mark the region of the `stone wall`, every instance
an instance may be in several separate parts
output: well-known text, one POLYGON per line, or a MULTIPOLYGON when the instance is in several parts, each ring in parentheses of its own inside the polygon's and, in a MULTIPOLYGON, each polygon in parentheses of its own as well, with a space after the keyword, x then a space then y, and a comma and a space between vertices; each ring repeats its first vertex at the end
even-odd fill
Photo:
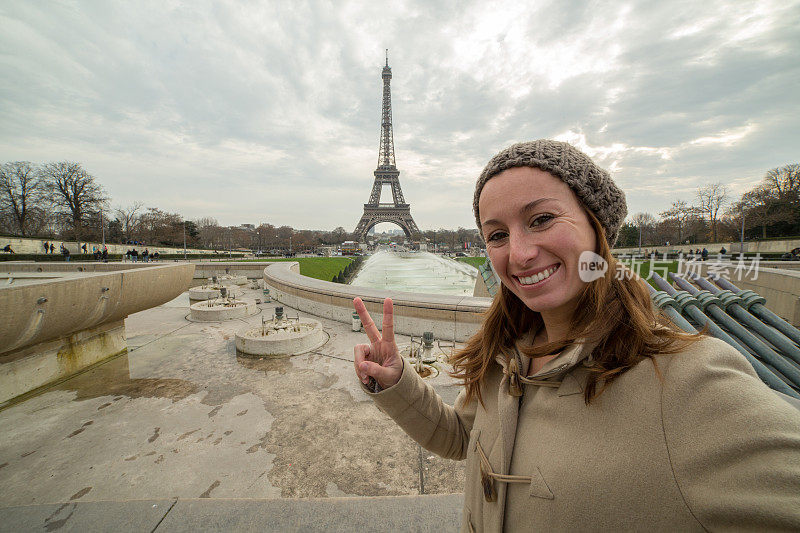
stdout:
MULTIPOLYGON (((642 250, 646 249, 650 252, 663 253, 675 253, 679 252, 688 253, 692 252, 697 249, 701 250, 705 248, 709 251, 710 255, 716 255, 724 246, 728 253, 740 253, 741 249, 741 244, 738 240, 734 242, 728 242, 685 244, 671 244, 668 246, 641 246, 642 250)), ((783 240, 744 241, 744 253, 784 253, 800 246, 800 239, 787 239, 783 240)), ((630 254, 639 252, 639 247, 615 248, 611 251, 615 254, 630 254)))

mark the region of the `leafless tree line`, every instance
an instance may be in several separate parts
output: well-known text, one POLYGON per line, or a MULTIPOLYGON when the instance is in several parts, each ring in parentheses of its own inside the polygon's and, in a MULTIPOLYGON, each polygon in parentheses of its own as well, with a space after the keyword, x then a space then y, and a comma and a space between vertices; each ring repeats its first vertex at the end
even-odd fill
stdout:
MULTIPOLYGON (((31 236, 80 241, 99 240, 102 234, 108 242, 179 246, 186 242, 187 246, 221 250, 251 249, 265 251, 311 251, 322 245, 336 245, 346 240, 354 240, 354 236, 342 227, 331 230, 299 230, 291 227, 268 224, 223 227, 212 216, 186 220, 180 214, 167 212, 155 207, 146 207, 140 202, 110 208, 110 200, 96 178, 77 162, 63 161, 38 165, 23 161, 0 164, 0 232, 8 235, 31 236)), ((800 164, 791 164, 767 171, 760 184, 733 201, 726 185, 718 183, 698 187, 693 205, 679 199, 657 216, 642 212, 633 214, 621 229, 617 246, 655 245, 737 240, 744 224, 747 239, 800 235, 800 164)), ((473 228, 426 230, 423 235, 431 246, 435 241, 437 249, 455 251, 480 244, 480 236, 473 228)))
POLYGON ((167 212, 155 207, 145 207, 141 201, 124 206, 111 206, 109 198, 96 178, 76 162, 64 161, 38 165, 23 161, 0 164, 0 233, 15 236, 81 241, 99 241, 103 236, 107 242, 155 245, 199 247, 223 251, 233 249, 310 251, 321 245, 336 245, 354 236, 341 227, 328 231, 295 229, 289 226, 275 226, 268 224, 253 226, 223 227, 211 216, 186 221, 180 214, 167 212))
POLYGON ((108 197, 92 175, 75 162, 65 161, 36 165, 24 161, 0 164, 0 228, 3 232, 22 236, 43 235, 63 235, 79 240, 99 221, 101 210, 107 206, 108 197))
POLYGON ((658 217, 646 212, 634 213, 624 224, 617 243, 619 247, 663 245, 667 243, 676 244, 740 240, 742 228, 746 239, 760 239, 795 236, 800 235, 800 164, 791 164, 769 170, 758 185, 737 199, 732 198, 728 187, 718 182, 699 187, 696 192, 694 205, 682 200, 674 201, 670 208, 660 213, 658 217))

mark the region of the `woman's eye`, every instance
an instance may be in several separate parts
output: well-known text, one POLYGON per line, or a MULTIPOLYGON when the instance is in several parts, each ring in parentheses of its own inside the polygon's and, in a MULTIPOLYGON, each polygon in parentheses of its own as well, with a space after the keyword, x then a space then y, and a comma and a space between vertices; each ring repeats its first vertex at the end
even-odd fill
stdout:
POLYGON ((497 241, 502 239, 507 235, 505 234, 507 233, 500 231, 492 233, 488 238, 488 241, 497 241))
POLYGON ((553 215, 547 214, 543 214, 534 218, 531 222, 531 227, 535 227, 540 226, 548 222, 554 218, 553 215))

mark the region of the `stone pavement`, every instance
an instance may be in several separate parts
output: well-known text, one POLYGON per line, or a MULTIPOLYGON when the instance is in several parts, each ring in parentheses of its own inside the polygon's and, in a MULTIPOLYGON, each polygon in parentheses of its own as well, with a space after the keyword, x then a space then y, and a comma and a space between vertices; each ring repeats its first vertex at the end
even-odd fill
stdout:
MULTIPOLYGON (((318 318, 331 338, 322 348, 290 358, 256 359, 236 354, 233 332, 260 324, 262 316, 271 317, 275 304, 261 304, 262 313, 245 319, 214 323, 189 322, 187 293, 167 304, 130 316, 126 321, 129 351, 0 412, 0 488, 0 530, 129 530, 134 531, 171 530, 353 530, 375 522, 384 530, 457 530, 464 479, 463 463, 439 458, 419 447, 376 408, 360 388, 352 369, 352 346, 367 339, 363 333, 352 333, 347 325, 318 318)), ((444 371, 430 381, 447 402, 452 403, 460 387, 444 371)), ((261 296, 259 290, 245 289, 245 297, 261 296)), ((408 337, 397 337, 400 344, 409 343, 408 337)))

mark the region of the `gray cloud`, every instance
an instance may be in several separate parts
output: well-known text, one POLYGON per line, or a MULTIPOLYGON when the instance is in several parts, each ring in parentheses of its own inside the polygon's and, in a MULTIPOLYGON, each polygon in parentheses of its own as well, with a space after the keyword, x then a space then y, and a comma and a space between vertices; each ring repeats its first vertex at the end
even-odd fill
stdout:
POLYGON ((396 150, 403 189, 421 228, 472 226, 470 206, 474 178, 491 155, 512 141, 555 136, 577 144, 610 169, 628 195, 629 211, 661 212, 676 198, 691 200, 698 185, 714 181, 728 183, 739 193, 758 181, 768 168, 797 160, 796 120, 800 113, 800 2, 650 2, 589 4, 577 1, 541 3, 401 2, 389 8, 370 2, 16 2, 0 6, 0 123, 1 160, 77 160, 96 175, 118 205, 139 201, 190 217, 214 216, 224 224, 267 222, 305 228, 354 227, 370 191, 378 146, 383 48, 390 48, 396 150))

